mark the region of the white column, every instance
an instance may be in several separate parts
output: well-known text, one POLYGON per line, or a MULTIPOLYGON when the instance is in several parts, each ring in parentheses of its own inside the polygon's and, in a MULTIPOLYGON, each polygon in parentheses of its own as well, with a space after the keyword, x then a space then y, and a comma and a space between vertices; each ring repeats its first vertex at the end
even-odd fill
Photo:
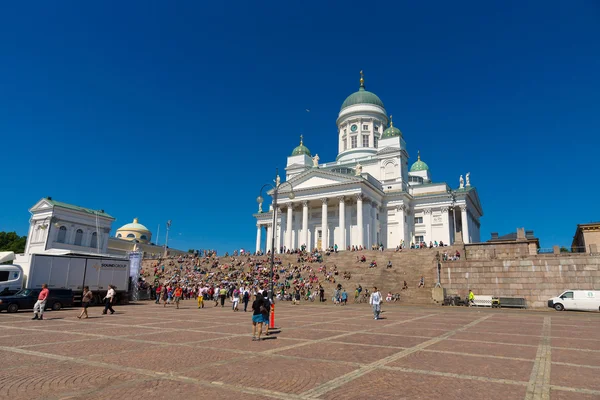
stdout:
POLYGON ((261 247, 261 236, 262 226, 258 224, 257 225, 256 224, 257 228, 256 247, 256 252, 260 251, 261 247))
POLYGON ((277 251, 279 254, 279 250, 283 247, 284 242, 283 233, 283 221, 279 216, 283 215, 282 209, 278 207, 277 218, 277 228, 276 235, 277 233, 276 240, 277 251))
POLYGON ((357 219, 358 241, 357 246, 364 246, 364 241, 363 236, 364 232, 363 217, 363 199, 362 194, 358 194, 356 195, 357 205, 357 219))
POLYGON ((285 245, 287 249, 291 249, 292 247, 292 227, 293 221, 292 217, 293 209, 293 205, 291 202, 287 204, 287 208, 286 239, 286 243, 285 245))
POLYGON ((339 249, 344 250, 346 249, 346 241, 345 214, 345 203, 343 195, 338 197, 339 203, 339 229, 341 233, 341 238, 339 246, 339 249))
POLYGON ((321 243, 322 249, 326 249, 327 248, 329 243, 328 240, 328 218, 327 220, 328 214, 328 206, 327 202, 328 200, 327 198, 323 198, 321 199, 322 203, 322 216, 321 223, 322 235, 322 239, 321 243))
POLYGON ((429 246, 429 241, 433 242, 432 229, 432 220, 431 222, 432 215, 431 210, 430 208, 426 208, 425 210, 424 208, 424 221, 426 229, 426 234, 424 238, 426 245, 429 246))
POLYGON ((399 243, 394 243, 394 245, 389 247, 394 247, 400 245, 404 240, 404 244, 406 247, 405 228, 405 213, 404 213, 406 206, 403 204, 396 207, 396 220, 398 221, 399 227, 399 243))
POLYGON ((448 246, 451 242, 451 228, 449 216, 449 208, 447 207, 442 207, 441 210, 442 215, 443 233, 443 237, 439 238, 438 243, 442 240, 444 244, 448 244, 448 246))
POLYGON ((462 233, 463 238, 463 242, 466 244, 470 243, 469 234, 469 224, 467 212, 467 206, 462 204, 461 209, 462 233))
POLYGON ((299 244, 299 248, 303 244, 307 246, 307 250, 311 249, 310 248, 308 241, 308 201, 303 201, 302 203, 303 207, 302 220, 302 243, 299 244))
POLYGON ((272 224, 268 224, 267 227, 267 235, 266 252, 269 252, 267 251, 272 250, 272 237, 273 231, 272 224))
POLYGON ((379 244, 377 240, 377 231, 376 227, 377 223, 377 213, 378 205, 374 202, 372 200, 371 205, 370 211, 371 217, 371 241, 370 245, 376 244, 378 245, 379 244))

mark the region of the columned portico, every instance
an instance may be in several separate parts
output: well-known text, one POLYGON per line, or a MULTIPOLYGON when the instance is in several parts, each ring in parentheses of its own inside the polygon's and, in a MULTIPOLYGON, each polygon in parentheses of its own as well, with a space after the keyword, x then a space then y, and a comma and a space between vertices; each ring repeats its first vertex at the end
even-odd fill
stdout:
POLYGON ((272 224, 269 223, 267 226, 267 235, 266 252, 269 252, 267 251, 272 250, 272 243, 273 233, 272 224))
POLYGON ((328 238, 328 223, 327 219, 328 207, 327 203, 328 199, 327 198, 323 198, 321 199, 322 203, 322 208, 321 229, 322 229, 321 233, 322 237, 321 242, 321 247, 322 249, 326 249, 329 245, 328 238))
POLYGON ((346 246, 346 236, 345 213, 345 201, 344 196, 340 196, 338 197, 339 203, 339 222, 340 238, 341 238, 339 246, 341 250, 345 250, 346 246))

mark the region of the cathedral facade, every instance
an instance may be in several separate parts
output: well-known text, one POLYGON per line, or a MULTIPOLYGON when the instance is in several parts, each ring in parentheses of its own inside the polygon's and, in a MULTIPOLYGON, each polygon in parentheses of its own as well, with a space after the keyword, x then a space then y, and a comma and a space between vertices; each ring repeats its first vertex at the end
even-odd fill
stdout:
POLYGON ((315 248, 324 249, 336 245, 341 250, 353 247, 370 248, 374 245, 382 245, 386 248, 435 243, 452 244, 456 242, 472 243, 480 241, 480 222, 483 212, 475 187, 471 186, 469 174, 459 179, 459 188, 453 189, 445 182, 433 183, 428 165, 420 157, 409 167, 409 158, 403 134, 393 123, 379 97, 366 89, 361 71, 360 88, 343 102, 336 122, 338 131, 338 155, 334 161, 321 163, 318 154, 313 155, 302 140, 287 159, 285 182, 279 186, 277 204, 264 213, 260 204, 256 219, 256 251, 269 251, 275 234, 275 251, 299 248, 304 245, 309 251, 315 248), (273 228, 273 212, 277 222, 273 228), (263 245, 263 233, 267 237, 263 245))

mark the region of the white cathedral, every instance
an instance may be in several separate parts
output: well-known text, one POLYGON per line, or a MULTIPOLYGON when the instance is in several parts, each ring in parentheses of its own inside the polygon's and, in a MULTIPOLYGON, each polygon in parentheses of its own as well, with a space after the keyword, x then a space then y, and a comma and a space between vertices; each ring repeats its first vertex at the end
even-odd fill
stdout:
POLYGON ((379 97, 365 88, 362 70, 359 90, 346 98, 342 105, 336 122, 338 130, 338 154, 335 161, 320 164, 318 154, 313 156, 302 140, 287 159, 286 182, 279 185, 277 204, 264 213, 260 203, 258 213, 254 214, 257 222, 256 251, 269 251, 275 233, 275 251, 299 248, 304 244, 308 250, 326 248, 336 245, 340 251, 352 246, 370 248, 375 244, 393 249, 402 244, 406 247, 415 244, 435 242, 447 244, 480 242, 480 222, 483 212, 475 187, 471 186, 469 174, 466 175, 466 184, 461 174, 459 188, 453 190, 446 182, 432 183, 429 167, 420 158, 408 169, 408 155, 403 134, 393 123, 379 97), (262 230, 266 230, 266 245, 262 245, 262 230), (276 226, 273 230, 273 212, 276 212, 276 226))

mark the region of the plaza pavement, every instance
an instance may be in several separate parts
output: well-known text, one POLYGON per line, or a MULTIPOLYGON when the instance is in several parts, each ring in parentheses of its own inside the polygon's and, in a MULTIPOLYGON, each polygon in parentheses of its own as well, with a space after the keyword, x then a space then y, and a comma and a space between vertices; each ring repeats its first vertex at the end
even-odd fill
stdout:
POLYGON ((392 399, 501 400, 522 399, 587 400, 600 399, 600 314, 582 313, 403 306, 383 304, 382 320, 374 321, 367 304, 340 306, 312 303, 293 306, 289 303, 277 305, 277 326, 281 328, 272 338, 258 342, 251 341, 251 313, 233 313, 230 308, 213 307, 210 301, 203 310, 196 309, 194 300, 182 301, 182 309, 148 303, 116 307, 117 314, 101 316, 101 308, 90 308, 91 319, 78 321, 76 309, 45 313, 45 321, 30 321, 31 313, 0 314, 0 398, 5 399, 211 399, 392 399))

